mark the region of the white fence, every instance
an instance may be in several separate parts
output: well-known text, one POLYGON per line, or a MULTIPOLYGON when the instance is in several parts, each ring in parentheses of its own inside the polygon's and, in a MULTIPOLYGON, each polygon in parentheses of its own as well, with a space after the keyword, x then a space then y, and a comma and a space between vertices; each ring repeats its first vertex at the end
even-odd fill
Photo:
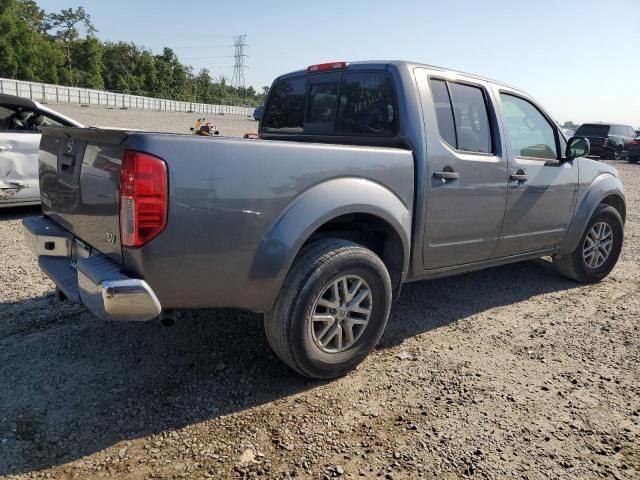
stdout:
POLYGON ((69 103, 84 105, 93 105, 104 106, 108 108, 120 108, 124 109, 131 108, 160 111, 195 112, 209 114, 221 114, 252 115, 254 109, 250 107, 245 107, 230 105, 218 105, 187 102, 147 97, 96 90, 6 79, 0 78, 0 93, 14 95, 27 98, 44 103, 48 102, 69 103))

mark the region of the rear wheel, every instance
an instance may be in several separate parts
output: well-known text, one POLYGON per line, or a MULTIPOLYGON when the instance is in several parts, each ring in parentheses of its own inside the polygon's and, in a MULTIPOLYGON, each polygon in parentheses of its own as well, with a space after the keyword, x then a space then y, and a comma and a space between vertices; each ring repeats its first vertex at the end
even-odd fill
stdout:
POLYGON ((354 369, 375 347, 386 325, 391 305, 391 284, 389 274, 382 260, 371 251, 353 242, 336 239, 329 239, 316 242, 303 249, 288 274, 272 310, 265 315, 264 324, 268 341, 277 356, 290 367, 304 376, 322 379, 339 377, 354 369))
POLYGON ((570 255, 554 258, 554 264, 559 273, 567 277, 582 283, 596 283, 606 277, 614 267, 619 257, 623 242, 623 223, 619 213, 614 207, 606 205, 600 205, 592 217, 576 249, 570 255))
POLYGON ((623 149, 620 145, 619 147, 617 147, 611 158, 615 160, 619 160, 622 158, 623 154, 623 149))

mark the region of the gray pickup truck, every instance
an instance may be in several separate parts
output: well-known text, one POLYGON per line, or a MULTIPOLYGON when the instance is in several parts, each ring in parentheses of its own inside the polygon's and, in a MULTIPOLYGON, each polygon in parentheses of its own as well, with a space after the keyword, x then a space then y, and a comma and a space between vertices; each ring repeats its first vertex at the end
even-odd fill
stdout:
POLYGON ((588 158, 589 142, 582 138, 565 139, 556 122, 528 95, 510 86, 471 75, 405 61, 320 64, 276 78, 267 100, 257 139, 195 137, 188 135, 96 129, 44 128, 39 161, 43 216, 24 219, 28 241, 43 270, 54 280, 60 297, 84 303, 99 318, 117 320, 171 319, 176 310, 224 306, 264 312, 266 335, 276 355, 297 372, 313 378, 337 377, 356 367, 377 344, 403 282, 445 276, 549 255, 561 274, 580 282, 598 282, 614 268, 622 247, 626 202, 616 169, 588 158))

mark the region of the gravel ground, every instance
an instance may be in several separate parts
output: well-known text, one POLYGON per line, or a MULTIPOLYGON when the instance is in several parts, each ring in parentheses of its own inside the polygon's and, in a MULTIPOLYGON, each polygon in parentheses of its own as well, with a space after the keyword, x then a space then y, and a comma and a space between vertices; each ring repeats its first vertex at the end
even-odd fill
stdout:
MULTIPOLYGON (((84 107, 77 105, 49 103, 47 106, 77 121, 89 126, 101 126, 125 128, 135 128, 152 131, 182 133, 190 133, 189 128, 194 126, 196 119, 205 116, 200 113, 166 112, 159 112, 148 110, 127 109, 127 110, 93 106, 89 107, 84 107)), ((216 126, 222 135, 231 136, 241 136, 249 132, 257 132, 258 124, 252 117, 233 115, 209 115, 205 118, 216 126)))
POLYGON ((161 478, 405 478, 640 479, 640 167, 616 161, 626 186, 629 202, 625 249, 614 272, 599 285, 581 286, 556 276, 546 260, 527 262, 446 279, 408 284, 394 307, 388 327, 379 347, 355 373, 327 383, 305 380, 285 368, 269 350, 258 315, 228 310, 191 312, 184 315, 175 327, 165 329, 156 323, 104 323, 93 318, 83 307, 55 302, 51 283, 40 271, 22 239, 20 219, 38 210, 1 211, 0 221, 0 477, 156 479, 161 478))

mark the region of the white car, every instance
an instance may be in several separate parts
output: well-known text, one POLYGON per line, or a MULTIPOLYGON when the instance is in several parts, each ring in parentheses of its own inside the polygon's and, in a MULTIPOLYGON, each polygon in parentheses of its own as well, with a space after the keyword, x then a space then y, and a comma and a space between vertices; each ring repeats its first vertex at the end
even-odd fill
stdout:
POLYGON ((83 125, 32 100, 4 94, 0 94, 0 207, 32 205, 40 204, 38 169, 38 157, 41 134, 39 130, 40 126, 68 126, 83 127, 83 125))

